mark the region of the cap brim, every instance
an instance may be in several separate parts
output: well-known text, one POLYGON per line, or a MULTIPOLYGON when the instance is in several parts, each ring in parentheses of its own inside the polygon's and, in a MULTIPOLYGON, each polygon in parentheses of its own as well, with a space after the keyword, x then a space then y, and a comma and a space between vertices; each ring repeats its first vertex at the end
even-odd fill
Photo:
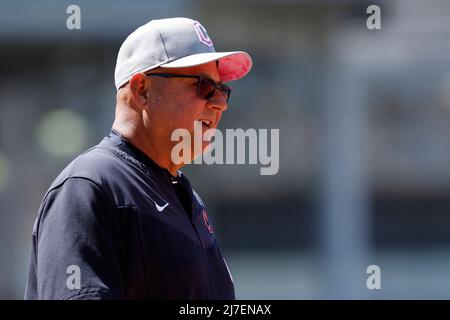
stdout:
POLYGON ((184 57, 168 63, 162 64, 160 68, 180 68, 200 65, 218 60, 219 62, 218 68, 221 79, 224 82, 228 82, 242 78, 248 73, 252 66, 252 59, 248 54, 242 51, 235 51, 233 52, 218 52, 200 53, 184 57))

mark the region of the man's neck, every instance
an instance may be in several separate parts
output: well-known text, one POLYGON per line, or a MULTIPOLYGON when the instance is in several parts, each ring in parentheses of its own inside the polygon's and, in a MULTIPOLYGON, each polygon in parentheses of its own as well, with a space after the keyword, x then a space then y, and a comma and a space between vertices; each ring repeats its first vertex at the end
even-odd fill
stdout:
POLYGON ((177 177, 177 170, 183 166, 181 165, 175 165, 172 161, 170 156, 171 154, 171 150, 164 150, 164 146, 155 144, 154 141, 158 141, 158 139, 145 138, 137 134, 136 135, 136 130, 131 130, 125 126, 121 126, 114 122, 112 129, 114 130, 122 136, 136 148, 143 153, 148 157, 155 163, 160 167, 166 169, 172 176, 177 177))

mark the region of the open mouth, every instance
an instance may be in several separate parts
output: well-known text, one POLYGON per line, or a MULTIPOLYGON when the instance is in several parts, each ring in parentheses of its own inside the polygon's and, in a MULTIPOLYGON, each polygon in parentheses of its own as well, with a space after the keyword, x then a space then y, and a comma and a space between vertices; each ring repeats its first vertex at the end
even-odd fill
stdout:
POLYGON ((202 122, 202 126, 205 130, 206 127, 206 129, 210 129, 212 124, 212 122, 208 120, 202 119, 204 120, 199 120, 202 122))

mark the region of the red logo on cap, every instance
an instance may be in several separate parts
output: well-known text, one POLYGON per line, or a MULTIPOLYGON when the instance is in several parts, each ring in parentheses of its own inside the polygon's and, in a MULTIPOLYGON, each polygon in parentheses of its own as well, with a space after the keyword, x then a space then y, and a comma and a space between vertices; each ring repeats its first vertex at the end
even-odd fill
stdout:
POLYGON ((193 25, 196 32, 199 38, 199 41, 209 46, 211 46, 213 45, 212 41, 209 37, 206 30, 198 21, 194 21, 193 25))
POLYGON ((202 215, 206 226, 209 233, 212 234, 213 234, 213 230, 214 232, 212 225, 210 223, 205 209, 202 210, 202 215))

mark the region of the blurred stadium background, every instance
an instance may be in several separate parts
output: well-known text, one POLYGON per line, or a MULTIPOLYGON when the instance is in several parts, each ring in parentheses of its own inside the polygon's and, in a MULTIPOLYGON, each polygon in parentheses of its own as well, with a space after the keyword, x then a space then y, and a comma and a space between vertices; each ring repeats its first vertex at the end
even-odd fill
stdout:
POLYGON ((185 16, 199 20, 206 27, 218 50, 246 50, 254 59, 253 71, 244 79, 234 83, 230 108, 224 115, 220 128, 280 128, 280 170, 276 176, 260 176, 257 165, 235 165, 191 166, 184 169, 205 201, 235 281, 237 299, 413 299, 450 299, 450 2, 443 0, 426 1, 414 0, 379 1, 255 0, 111 1, 1 0, 0 8, 0 299, 22 299, 25 285, 32 227, 41 199, 52 180, 75 155, 100 141, 109 132, 114 116, 115 94, 113 75, 117 50, 128 33, 153 18, 185 16), (372 263, 381 267, 381 290, 368 290, 366 286, 366 267, 372 263), (381 6, 381 30, 368 30, 366 9, 371 3, 381 6), (73 3, 81 7, 81 30, 68 30, 66 8, 73 3))

